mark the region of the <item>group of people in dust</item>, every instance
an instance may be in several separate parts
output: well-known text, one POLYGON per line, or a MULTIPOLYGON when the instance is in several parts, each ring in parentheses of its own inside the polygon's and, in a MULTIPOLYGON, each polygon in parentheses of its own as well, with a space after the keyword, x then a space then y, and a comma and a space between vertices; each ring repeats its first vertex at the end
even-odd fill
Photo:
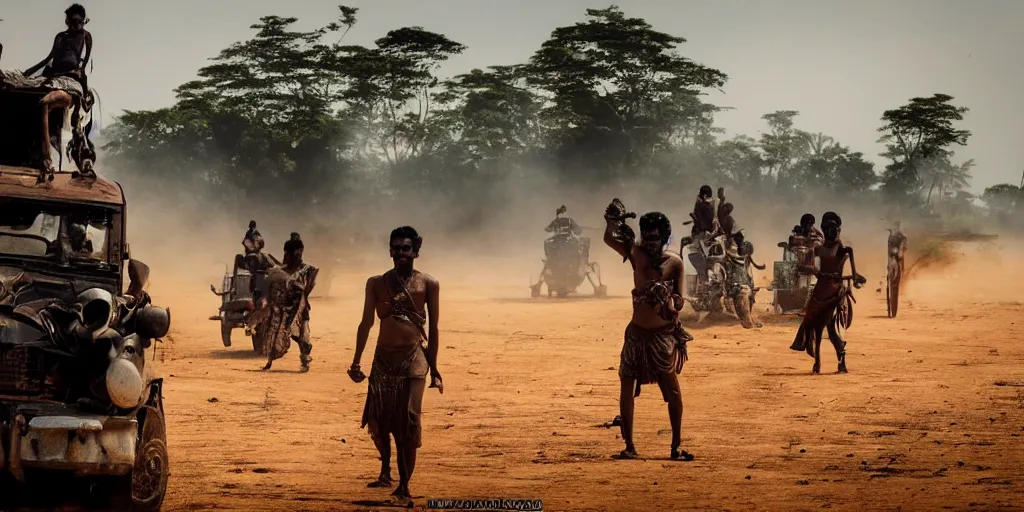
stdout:
MULTIPOLYGON (((668 408, 672 430, 670 459, 692 461, 693 455, 681 448, 682 399, 678 378, 687 359, 687 343, 694 338, 681 325, 680 316, 684 301, 684 267, 680 254, 667 250, 673 230, 669 219, 662 212, 651 212, 639 217, 640 239, 626 223, 626 219, 634 217, 617 198, 606 209, 604 242, 632 265, 634 279, 632 318, 625 330, 619 368, 620 388, 620 414, 612 423, 620 426, 625 448, 615 458, 633 459, 638 457, 633 438, 634 399, 639 396, 642 385, 657 383, 668 408)), ((804 214, 790 236, 787 248, 798 257, 797 271, 811 279, 810 292, 807 297, 800 326, 790 349, 804 351, 814 358, 813 373, 821 373, 820 347, 826 332, 836 351, 838 372, 846 373, 846 343, 841 333, 851 325, 853 299, 849 283, 859 289, 867 280, 857 272, 853 248, 841 240, 842 218, 832 211, 824 213, 820 229, 813 214, 804 214), (848 261, 851 274, 843 275, 848 261)), ((715 200, 709 185, 700 188, 691 217, 691 235, 681 240, 681 249, 693 243, 719 239, 734 261, 744 261, 761 270, 765 267, 752 261, 753 247, 737 226, 732 214, 735 207, 725 199, 724 188, 719 188, 715 200)), ((566 211, 563 205, 546 229, 556 237, 579 236, 580 228, 572 219, 560 216, 566 211)), ((888 244, 902 271, 907 239, 897 222, 890 235, 888 244)), ((706 269, 700 256, 691 252, 691 262, 698 274, 706 269)))
MULTIPOLYGON (((625 447, 616 458, 630 459, 638 457, 633 438, 634 398, 640 395, 641 385, 657 383, 668 407, 672 432, 670 459, 692 460, 694 456, 680 447, 683 402, 677 377, 688 358, 686 344, 694 338, 683 328, 679 316, 683 306, 683 262, 678 254, 666 250, 672 231, 670 220, 662 212, 651 212, 639 217, 640 237, 637 241, 632 230, 625 225, 625 208, 617 199, 605 209, 606 228, 604 242, 632 265, 634 278, 633 316, 625 331, 619 366, 620 390, 620 425, 625 447)), ((859 287, 867 281, 857 271, 852 248, 840 241, 841 218, 832 211, 823 216, 822 230, 815 229, 813 216, 806 216, 798 231, 811 257, 800 264, 800 271, 817 277, 792 349, 808 352, 815 360, 813 373, 820 373, 820 346, 825 329, 836 349, 840 372, 846 372, 845 343, 840 334, 840 324, 848 328, 852 302, 847 280, 859 287), (844 279, 843 270, 849 260, 852 275, 844 279), (815 266, 814 257, 821 263, 815 266)), ((724 201, 724 191, 719 189, 719 202, 716 206, 711 198, 711 187, 701 186, 692 216, 693 224, 691 235, 684 245, 704 237, 725 234, 726 243, 742 253, 746 244, 731 217, 731 204, 724 201)))
MULTIPOLYGON (((371 329, 379 318, 380 328, 369 374, 369 384, 362 420, 381 456, 380 475, 368 486, 381 489, 394 485, 391 467, 391 437, 395 440, 399 480, 393 495, 401 499, 411 499, 409 485, 422 435, 422 399, 426 388, 444 389, 438 366, 439 328, 439 281, 414 268, 424 240, 410 225, 393 229, 388 240, 393 268, 366 281, 362 317, 357 329, 355 354, 347 374, 356 384, 368 379, 360 365, 371 329)), ((626 447, 614 458, 633 459, 639 457, 633 435, 634 401, 644 385, 656 383, 668 408, 672 433, 669 456, 671 460, 692 461, 695 456, 681 447, 683 401, 678 376, 688 358, 687 343, 694 338, 684 329, 680 317, 683 306, 683 262, 679 254, 668 250, 673 225, 664 213, 653 211, 639 217, 639 237, 625 221, 634 217, 617 198, 605 209, 604 243, 631 265, 633 271, 632 316, 625 330, 619 365, 621 435, 626 447)), ((849 281, 857 288, 867 281, 857 271, 853 248, 841 241, 842 219, 834 212, 826 212, 818 229, 814 215, 805 214, 794 228, 789 243, 802 249, 799 270, 816 278, 791 349, 806 352, 814 358, 813 373, 820 373, 820 346, 826 330, 837 354, 839 372, 846 372, 845 346, 841 331, 849 326, 853 308, 849 281), (850 265, 850 275, 843 276, 847 261, 850 265)), ((309 340, 309 295, 316 283, 317 268, 303 262, 303 242, 296 232, 284 244, 284 260, 268 269, 269 295, 264 302, 280 321, 270 327, 268 367, 287 352, 291 340, 299 343, 301 368, 308 371, 312 346, 309 340)), ((731 206, 723 201, 711 210, 710 187, 702 187, 695 208, 693 238, 722 231, 740 251, 745 243, 731 220, 731 206)), ((253 221, 243 240, 247 258, 259 259, 264 243, 253 221)), ((547 231, 570 236, 580 231, 574 220, 560 217, 561 211, 547 231)), ((906 238, 900 233, 889 240, 905 250, 906 238)))

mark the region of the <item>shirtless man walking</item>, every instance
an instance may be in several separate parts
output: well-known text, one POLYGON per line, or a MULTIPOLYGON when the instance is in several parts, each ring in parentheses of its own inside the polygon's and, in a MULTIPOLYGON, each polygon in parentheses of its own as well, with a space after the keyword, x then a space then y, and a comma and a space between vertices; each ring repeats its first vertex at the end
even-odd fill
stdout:
POLYGON ((625 331, 625 341, 621 352, 619 369, 621 433, 627 447, 615 458, 634 459, 638 456, 633 440, 634 398, 639 395, 641 385, 657 383, 668 406, 672 433, 670 458, 678 460, 692 461, 694 456, 680 448, 683 405, 678 376, 687 358, 686 343, 693 339, 682 327, 678 316, 683 307, 682 292, 683 262, 677 254, 664 251, 671 234, 671 226, 667 217, 659 212, 650 212, 640 218, 641 241, 632 240, 631 229, 620 229, 627 215, 621 202, 615 200, 607 209, 605 215, 607 226, 604 238, 606 244, 632 264, 634 280, 632 319, 625 331))
POLYGON ((810 295, 804 316, 793 343, 790 348, 796 351, 805 351, 815 359, 812 374, 820 374, 821 358, 820 350, 825 330, 836 351, 838 363, 837 369, 838 373, 846 373, 846 342, 842 337, 842 331, 850 327, 852 319, 852 295, 843 277, 844 267, 849 260, 854 287, 860 288, 867 280, 857 272, 852 246, 845 246, 839 237, 841 232, 841 219, 833 212, 828 212, 823 216, 822 229, 824 236, 824 243, 813 247, 813 256, 819 258, 821 263, 819 269, 804 265, 800 265, 800 271, 813 274, 818 279, 810 295))
POLYGON ((443 384, 437 368, 439 283, 435 278, 413 269, 414 260, 418 257, 423 240, 412 227, 404 226, 391 231, 390 252, 395 267, 382 275, 369 278, 366 284, 363 316, 357 330, 356 349, 352 365, 348 372, 353 381, 360 382, 366 377, 360 369, 360 361, 376 317, 382 320, 369 379, 369 387, 362 420, 380 454, 381 468, 378 478, 368 487, 390 487, 393 483, 390 469, 391 437, 395 439, 400 482, 392 495, 404 500, 411 500, 409 482, 415 467, 417 450, 421 445, 421 409, 427 373, 431 376, 431 387, 443 392, 443 384))

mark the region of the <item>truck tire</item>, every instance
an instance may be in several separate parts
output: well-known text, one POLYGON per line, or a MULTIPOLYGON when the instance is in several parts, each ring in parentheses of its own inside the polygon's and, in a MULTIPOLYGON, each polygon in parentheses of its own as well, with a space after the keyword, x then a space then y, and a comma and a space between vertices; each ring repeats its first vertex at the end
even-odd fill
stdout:
POLYGON ((168 452, 166 445, 166 428, 161 410, 152 406, 142 408, 145 413, 137 440, 136 458, 134 466, 129 474, 117 478, 109 492, 110 508, 114 510, 128 510, 134 512, 159 512, 165 499, 169 475, 168 452))

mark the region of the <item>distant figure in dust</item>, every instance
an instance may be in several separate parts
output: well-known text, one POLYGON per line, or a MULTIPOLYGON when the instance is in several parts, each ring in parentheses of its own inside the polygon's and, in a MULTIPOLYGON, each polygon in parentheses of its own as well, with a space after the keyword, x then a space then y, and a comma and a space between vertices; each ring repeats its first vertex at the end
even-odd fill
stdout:
POLYGON ((246 256, 253 254, 258 254, 265 246, 265 242, 261 234, 257 229, 257 224, 255 220, 249 220, 248 229, 243 238, 242 244, 244 248, 246 256))
POLYGON ((821 230, 816 225, 816 219, 812 213, 805 213, 800 220, 800 234, 811 244, 821 244, 824 240, 824 236, 821 230))
POLYGON ((907 250, 908 240, 904 233, 901 230, 901 221, 894 222, 887 242, 888 252, 891 256, 895 253, 899 270, 898 275, 901 279, 904 271, 905 255, 907 250))
POLYGON ((690 461, 695 457, 686 451, 680 449, 683 402, 678 377, 687 358, 686 344, 694 338, 683 329, 679 316, 683 303, 683 263, 679 255, 663 250, 671 237, 671 225, 668 218, 660 212, 649 212, 639 219, 641 238, 639 242, 623 239, 621 226, 625 215, 622 203, 615 199, 605 211, 606 228, 604 242, 632 264, 634 281, 632 318, 625 331, 619 366, 621 435, 626 444, 625 449, 614 457, 621 459, 634 459, 638 457, 633 438, 634 398, 639 396, 641 384, 657 383, 668 406, 672 433, 670 459, 690 461))
MULTIPOLYGON (((806 213, 801 216, 800 223, 796 231, 799 244, 791 248, 798 256, 799 264, 807 268, 812 269, 816 267, 816 255, 815 250, 824 243, 824 235, 821 230, 816 225, 816 219, 812 213, 806 213)), ((807 279, 807 284, 812 289, 816 282, 812 272, 806 272, 810 275, 807 279)), ((802 312, 806 312, 810 302, 812 294, 808 293, 802 312)), ((839 217, 829 217, 834 220, 839 217)))
MULTIPOLYGON (((712 198, 712 188, 708 185, 704 185, 700 188, 691 217, 693 220, 693 226, 691 229, 691 236, 695 239, 715 232, 717 228, 717 208, 712 198)), ((724 200, 724 188, 722 194, 724 200)))
POLYGON ((582 234, 582 230, 578 224, 570 217, 561 217, 568 209, 563 205, 556 210, 556 216, 545 229, 545 231, 552 234, 551 239, 557 238, 566 239, 574 236, 578 236, 582 234))
POLYGON ((349 375, 357 384, 366 378, 360 368, 360 361, 376 316, 382 320, 369 378, 369 386, 361 424, 367 428, 380 454, 381 468, 378 478, 369 487, 390 487, 393 482, 390 469, 391 437, 395 438, 400 482, 392 495, 404 500, 411 500, 409 482, 415 468, 417 450, 421 445, 422 426, 421 422, 422 402, 428 371, 431 378, 430 387, 443 392, 443 383, 437 368, 437 357, 439 344, 438 323, 439 283, 435 278, 414 269, 414 261, 419 255, 422 239, 413 227, 403 226, 391 231, 389 251, 395 267, 382 275, 369 278, 366 284, 363 314, 357 330, 356 349, 349 375))
POLYGON ((35 65, 23 71, 25 76, 31 76, 41 69, 45 77, 68 76, 76 78, 82 85, 85 98, 92 98, 87 84, 86 67, 91 57, 93 41, 91 33, 83 28, 89 21, 84 7, 76 3, 65 10, 67 30, 60 32, 55 36, 53 45, 47 57, 35 65))
POLYGON ((272 268, 267 275, 269 294, 268 300, 269 318, 265 321, 267 326, 264 345, 267 351, 268 360, 263 370, 269 370, 274 360, 281 358, 288 352, 292 339, 300 346, 300 371, 307 372, 312 359, 310 355, 312 347, 309 330, 309 297, 315 285, 318 269, 303 262, 302 257, 304 248, 301 241, 289 240, 284 245, 284 260, 282 266, 272 268))
POLYGON ((805 351, 815 359, 811 373, 820 374, 821 358, 820 349, 824 332, 827 328, 829 338, 834 346, 837 356, 839 373, 847 373, 845 354, 846 341, 842 338, 841 331, 850 327, 852 316, 852 294, 842 277, 843 270, 848 259, 854 280, 854 286, 859 288, 867 280, 857 272, 852 248, 844 245, 840 239, 841 221, 836 213, 828 212, 823 218, 822 226, 825 240, 823 244, 814 247, 814 255, 820 259, 820 270, 802 265, 799 270, 806 273, 811 273, 817 277, 817 281, 811 293, 804 316, 793 343, 790 348, 796 351, 805 351))

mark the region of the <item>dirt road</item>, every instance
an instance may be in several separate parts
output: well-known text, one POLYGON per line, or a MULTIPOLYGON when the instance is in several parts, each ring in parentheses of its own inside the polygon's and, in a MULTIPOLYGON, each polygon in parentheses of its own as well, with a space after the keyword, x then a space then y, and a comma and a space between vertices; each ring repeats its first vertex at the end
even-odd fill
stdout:
MULTIPOLYGON (((447 386, 443 396, 429 389, 424 402, 424 443, 411 487, 419 507, 429 498, 501 497, 542 499, 546 510, 983 510, 1024 508, 1024 347, 1024 304, 1014 301, 1010 284, 1024 277, 1007 261, 982 264, 976 259, 921 277, 907 289, 898 320, 886 319, 884 300, 875 290, 882 268, 864 268, 872 283, 857 292, 856 317, 848 334, 850 374, 838 375, 827 341, 823 376, 810 376, 811 358, 787 349, 797 326, 794 320, 764 318, 765 327, 746 331, 733 324, 687 325, 695 337, 681 380, 685 394, 684 446, 698 457, 692 463, 668 462, 670 433, 665 407, 656 386, 645 387, 637 403, 636 438, 643 461, 610 460, 622 447, 617 428, 601 427, 618 413, 617 360, 630 309, 626 288, 613 284, 607 300, 493 299, 528 296, 527 286, 493 287, 458 280, 455 268, 430 271, 442 281, 441 368, 447 386)), ((173 309, 173 331, 155 356, 154 370, 164 376, 172 475, 165 510, 389 510, 389 491, 365 488, 380 468, 373 445, 359 424, 367 384, 353 384, 344 373, 351 361, 365 275, 338 275, 332 289, 337 298, 313 301, 313 371, 299 375, 297 353, 289 355, 264 374, 239 330, 233 348, 222 348, 217 324, 206 319, 219 304, 207 287, 217 276, 153 283, 153 296, 173 309)), ((373 335, 362 364, 368 369, 373 349, 373 335)))

